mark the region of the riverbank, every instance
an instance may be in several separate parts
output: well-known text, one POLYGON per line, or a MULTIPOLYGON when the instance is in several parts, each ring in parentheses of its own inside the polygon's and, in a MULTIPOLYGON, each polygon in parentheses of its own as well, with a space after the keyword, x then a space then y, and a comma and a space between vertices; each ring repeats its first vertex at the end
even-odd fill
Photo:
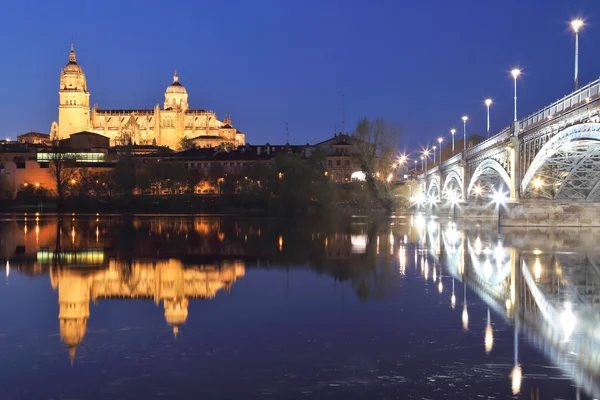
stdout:
POLYGON ((220 195, 144 195, 127 197, 110 197, 70 196, 60 203, 56 197, 50 197, 43 199, 20 199, 0 201, 0 212, 64 212, 87 213, 120 213, 153 214, 221 214, 258 216, 280 215, 297 216, 321 215, 331 213, 354 213, 385 214, 384 210, 377 209, 374 205, 370 207, 349 202, 339 202, 328 204, 324 204, 316 202, 305 203, 284 201, 276 198, 268 198, 260 196, 220 195))

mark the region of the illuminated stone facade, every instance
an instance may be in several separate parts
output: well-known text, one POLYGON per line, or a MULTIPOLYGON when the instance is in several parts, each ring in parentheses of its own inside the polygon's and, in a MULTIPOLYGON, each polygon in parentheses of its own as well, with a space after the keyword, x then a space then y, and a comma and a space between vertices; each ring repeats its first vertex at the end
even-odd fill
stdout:
POLYGON ((154 144, 167 146, 173 149, 179 149, 183 138, 188 139, 198 147, 211 147, 223 143, 230 143, 236 146, 245 144, 245 135, 231 126, 231 119, 228 115, 221 122, 213 111, 189 109, 187 91, 180 82, 176 71, 173 77, 173 82, 166 88, 163 109, 158 104, 151 110, 103 110, 96 105, 90 110, 90 97, 84 72, 76 60, 76 56, 72 45, 68 63, 61 72, 59 93, 58 122, 52 122, 50 133, 52 138, 65 139, 75 132, 89 131, 109 137, 112 145, 126 144, 130 141, 137 144, 154 144))

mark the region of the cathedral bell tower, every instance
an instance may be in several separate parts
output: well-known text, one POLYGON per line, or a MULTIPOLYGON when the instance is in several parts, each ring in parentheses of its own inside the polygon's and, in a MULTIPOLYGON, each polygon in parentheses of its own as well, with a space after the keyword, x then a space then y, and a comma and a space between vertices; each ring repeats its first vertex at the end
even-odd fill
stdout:
POLYGON ((89 94, 87 87, 85 74, 77 62, 73 44, 72 43, 68 63, 61 72, 59 94, 59 107, 58 128, 55 133, 58 139, 63 139, 68 138, 70 134, 76 133, 82 131, 89 130, 90 124, 90 117, 89 94))

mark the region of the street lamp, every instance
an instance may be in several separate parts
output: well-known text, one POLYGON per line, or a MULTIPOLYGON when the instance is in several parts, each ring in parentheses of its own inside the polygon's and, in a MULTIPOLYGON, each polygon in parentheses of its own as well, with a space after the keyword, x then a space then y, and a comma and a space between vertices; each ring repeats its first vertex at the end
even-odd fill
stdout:
POLYGON ((575 86, 575 90, 579 89, 578 88, 578 52, 579 54, 578 45, 578 35, 579 31, 584 24, 583 20, 579 19, 574 19, 576 20, 571 21, 571 25, 575 33, 575 86))
POLYGON ((425 156, 421 156, 422 166, 421 170, 423 174, 424 170, 424 160, 425 156))
POLYGON ((437 148, 436 146, 432 146, 433 160, 435 166, 436 163, 436 148, 437 148))
POLYGON ((463 142, 464 151, 466 151, 466 137, 467 139, 466 132, 466 124, 468 120, 468 115, 467 117, 466 115, 462 117, 464 128, 464 144, 463 142))
POLYGON ((455 130, 454 128, 450 130, 450 132, 452 136, 452 152, 454 156, 454 136, 456 132, 456 128, 455 130))
POLYGON ((511 70, 511 72, 512 77, 513 75, 514 83, 514 120, 516 123, 517 119, 517 79, 520 74, 521 74, 521 70, 519 69, 515 69, 511 70))
POLYGON ((417 171, 417 166, 418 160, 415 159, 414 161, 415 177, 416 179, 417 171))
POLYGON ((442 162, 442 145, 443 139, 444 138, 440 137, 438 139, 440 153, 439 157, 440 165, 442 162))
POLYGON ((490 107, 493 102, 492 100, 488 98, 488 99, 485 100, 485 104, 487 108, 487 136, 489 139, 490 135, 490 107))

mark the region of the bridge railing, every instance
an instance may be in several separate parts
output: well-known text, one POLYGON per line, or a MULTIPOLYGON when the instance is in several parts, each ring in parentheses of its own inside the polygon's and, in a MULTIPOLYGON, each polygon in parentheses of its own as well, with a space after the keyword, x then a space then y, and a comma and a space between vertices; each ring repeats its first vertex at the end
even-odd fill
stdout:
POLYGON ((485 149, 493 146, 497 144, 505 141, 510 138, 511 126, 508 126, 501 131, 497 134, 482 142, 466 150, 466 156, 467 158, 485 149))
POLYGON ((600 95, 600 79, 598 79, 560 99, 539 111, 520 120, 520 129, 525 130, 541 122, 550 117, 568 110, 574 107, 591 101, 600 95))
POLYGON ((462 160, 462 152, 461 152, 441 163, 441 167, 444 168, 451 165, 456 163, 462 160))

